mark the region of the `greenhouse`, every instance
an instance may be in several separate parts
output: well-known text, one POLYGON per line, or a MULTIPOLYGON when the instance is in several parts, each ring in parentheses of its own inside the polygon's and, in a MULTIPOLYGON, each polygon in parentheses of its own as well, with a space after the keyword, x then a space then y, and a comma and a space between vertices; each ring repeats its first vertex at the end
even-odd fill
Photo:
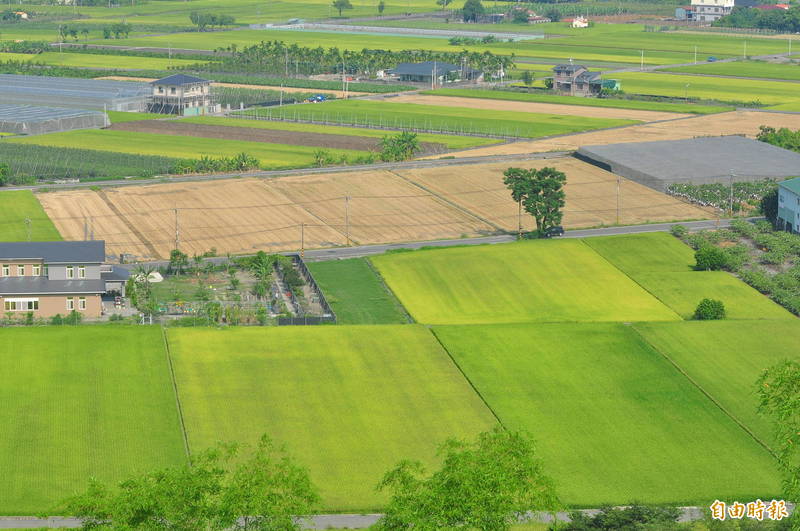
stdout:
POLYGON ((151 94, 151 89, 148 83, 39 76, 0 74, 0 101, 6 104, 31 105, 50 107, 62 107, 110 111, 143 111, 151 94))
POLYGON ((67 131, 77 129, 97 128, 106 127, 111 124, 105 112, 87 110, 21 105, 0 104, 0 133, 8 133, 20 135, 29 135, 67 131))

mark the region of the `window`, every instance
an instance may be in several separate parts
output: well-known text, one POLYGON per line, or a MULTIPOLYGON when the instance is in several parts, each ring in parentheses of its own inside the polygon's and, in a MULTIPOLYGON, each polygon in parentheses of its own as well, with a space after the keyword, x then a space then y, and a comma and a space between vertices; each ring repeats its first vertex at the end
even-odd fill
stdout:
POLYGON ((10 266, 4 264, 2 267, 2 275, 5 276, 10 276, 10 266))
POLYGON ((158 92, 159 94, 163 94, 164 92, 164 88, 163 86, 159 86, 158 88, 158 92))
POLYGON ((79 297, 79 305, 78 309, 81 310, 86 310, 86 298, 84 297, 79 297))
POLYGON ((78 278, 82 279, 86 278, 85 271, 85 266, 78 266, 78 278))
POLYGON ((175 95, 176 93, 176 89, 175 87, 171 87, 170 89, 170 93, 171 95, 175 95))
POLYGON ((39 309, 39 299, 6 299, 4 303, 5 311, 35 311, 39 309))
POLYGON ((74 310, 74 298, 72 297, 67 297, 66 300, 66 308, 69 312, 70 311, 74 310))
POLYGON ((43 274, 44 276, 49 277, 49 267, 48 265, 44 265, 43 274))
POLYGON ((25 265, 18 265, 17 268, 17 276, 25 276, 25 265))
POLYGON ((40 276, 41 274, 41 266, 39 265, 32 265, 32 275, 35 276, 40 276))
POLYGON ((67 266, 66 269, 66 278, 69 279, 73 279, 74 277, 74 267, 72 266, 67 266))

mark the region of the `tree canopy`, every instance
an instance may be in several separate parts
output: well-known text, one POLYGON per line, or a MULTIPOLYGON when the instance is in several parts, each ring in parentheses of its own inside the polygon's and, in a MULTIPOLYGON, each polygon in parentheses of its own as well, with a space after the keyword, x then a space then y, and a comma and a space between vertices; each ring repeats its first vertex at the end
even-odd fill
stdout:
POLYGON ((193 457, 190 465, 168 468, 129 478, 112 488, 92 479, 87 491, 66 501, 64 505, 65 513, 80 519, 84 529, 130 530, 135 529, 170 529, 178 531, 228 530, 298 530, 302 528, 295 516, 309 514, 319 499, 305 469, 301 468, 265 436, 249 453, 244 454, 245 447, 235 444, 220 444, 193 457))
POLYGON ((525 211, 535 218, 537 232, 541 235, 548 229, 557 226, 561 223, 563 216, 562 210, 565 205, 565 193, 563 189, 566 182, 566 175, 562 172, 551 167, 544 167, 540 169, 527 169, 510 167, 504 173, 504 184, 510 189, 513 200, 518 202, 525 211))
POLYGON ((465 22, 477 22, 479 17, 485 13, 485 9, 480 0, 466 0, 466 1, 462 9, 462 17, 465 22))
POLYGON ((377 525, 378 529, 408 529, 431 530, 461 528, 503 530, 509 529, 525 512, 533 510, 555 511, 559 505, 552 480, 545 474, 542 462, 536 454, 534 443, 523 434, 508 432, 498 426, 493 431, 480 434, 476 441, 449 440, 440 447, 441 468, 428 476, 421 462, 403 461, 386 474, 378 488, 392 493, 385 515, 377 525))

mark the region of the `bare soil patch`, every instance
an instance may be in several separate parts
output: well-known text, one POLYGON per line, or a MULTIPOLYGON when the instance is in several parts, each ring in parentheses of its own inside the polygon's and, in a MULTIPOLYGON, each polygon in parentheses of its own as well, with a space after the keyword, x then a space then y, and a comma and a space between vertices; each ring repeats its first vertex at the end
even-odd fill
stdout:
MULTIPOLYGON (((741 134, 753 139, 758 133, 761 125, 771 126, 776 128, 785 127, 795 130, 800 128, 800 114, 788 114, 753 111, 735 111, 720 114, 700 116, 664 122, 636 125, 608 130, 573 134, 540 140, 517 142, 475 149, 463 154, 471 156, 532 153, 554 151, 571 151, 585 145, 600 145, 618 143, 685 139, 699 137, 741 134)), ((429 158, 439 158, 437 155, 429 158)))
MULTIPOLYGON (((270 143, 319 147, 335 149, 344 149, 368 151, 380 151, 380 139, 367 137, 308 132, 303 132, 243 127, 209 125, 174 121, 150 120, 115 123, 108 129, 160 134, 270 143)), ((430 143, 420 143, 423 152, 431 153, 446 151, 446 146, 442 144, 430 143)))
POLYGON ((693 115, 664 112, 572 105, 473 98, 428 95, 405 95, 392 98, 391 102, 410 103, 455 107, 460 107, 490 110, 541 113, 599 118, 640 120, 646 122, 692 116, 693 115))

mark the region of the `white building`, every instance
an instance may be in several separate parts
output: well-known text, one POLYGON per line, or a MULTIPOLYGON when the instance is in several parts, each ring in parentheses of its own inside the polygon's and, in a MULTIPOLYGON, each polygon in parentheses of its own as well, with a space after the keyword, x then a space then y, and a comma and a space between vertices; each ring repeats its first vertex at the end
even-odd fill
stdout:
POLYGON ((735 0, 691 0, 691 5, 694 11, 694 19, 701 22, 712 22, 726 15, 730 14, 735 4, 735 0))
POLYGON ((777 223, 779 228, 791 232, 800 233, 800 178, 793 178, 779 183, 778 210, 777 223))

